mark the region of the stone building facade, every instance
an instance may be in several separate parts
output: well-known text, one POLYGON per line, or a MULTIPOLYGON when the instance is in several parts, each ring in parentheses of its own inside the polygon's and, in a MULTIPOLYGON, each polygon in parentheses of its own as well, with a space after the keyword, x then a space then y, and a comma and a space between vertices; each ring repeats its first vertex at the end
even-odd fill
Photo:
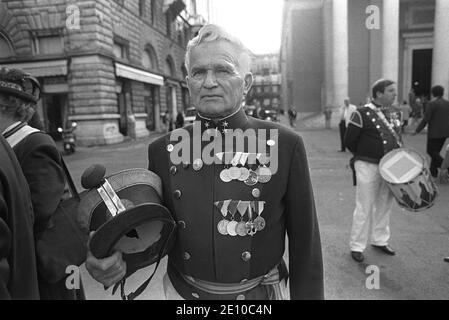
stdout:
POLYGON ((282 92, 285 99, 282 107, 294 106, 300 113, 312 113, 321 112, 325 106, 336 108, 342 105, 345 97, 349 96, 354 104, 364 103, 370 95, 370 88, 373 82, 380 78, 388 78, 396 82, 398 87, 398 101, 408 100, 412 88, 417 96, 428 96, 432 85, 443 85, 449 92, 449 59, 447 53, 449 49, 449 1, 445 0, 285 0, 281 50, 282 92))
POLYGON ((91 0, 84 1, 63 0, 3 0, 0 4, 0 66, 19 67, 37 76, 43 85, 44 95, 38 107, 38 111, 48 131, 54 135, 58 126, 68 126, 72 120, 78 123, 77 136, 78 142, 83 145, 98 145, 122 142, 124 137, 139 138, 166 129, 165 113, 175 118, 176 114, 189 106, 188 90, 185 83, 186 71, 184 66, 185 46, 197 28, 192 21, 191 17, 198 18, 195 12, 187 12, 185 1, 177 0, 91 0))
POLYGON ((254 105, 257 100, 257 104, 263 107, 271 107, 278 108, 281 103, 281 76, 279 68, 279 54, 263 54, 261 55, 253 55, 251 71, 254 76, 254 80, 252 88, 248 95, 246 100, 248 104, 254 105))

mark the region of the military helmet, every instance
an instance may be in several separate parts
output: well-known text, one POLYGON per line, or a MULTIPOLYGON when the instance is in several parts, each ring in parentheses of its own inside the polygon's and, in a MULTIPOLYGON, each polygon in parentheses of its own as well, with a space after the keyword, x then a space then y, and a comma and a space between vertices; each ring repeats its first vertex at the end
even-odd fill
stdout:
MULTIPOLYGON (((162 186, 161 179, 154 173, 145 169, 135 169, 125 170, 105 177, 106 169, 101 165, 94 165, 85 171, 81 180, 83 187, 89 191, 82 198, 79 209, 80 215, 80 223, 82 227, 95 232, 90 240, 89 249, 96 258, 100 259, 110 256, 116 251, 122 252, 124 261, 128 264, 125 279, 138 270, 145 267, 159 262, 161 258, 165 256, 173 245, 176 224, 168 209, 162 205, 162 186)), ((125 298, 123 290, 124 281, 122 287, 122 297, 125 298)), ((127 298, 132 299, 140 293, 127 298)))

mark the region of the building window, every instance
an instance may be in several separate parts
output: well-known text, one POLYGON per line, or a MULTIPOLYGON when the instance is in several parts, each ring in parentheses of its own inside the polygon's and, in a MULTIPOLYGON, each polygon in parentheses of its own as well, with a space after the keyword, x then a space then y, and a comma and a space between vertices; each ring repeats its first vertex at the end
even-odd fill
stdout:
POLYGON ((7 58, 12 56, 12 50, 9 43, 5 37, 0 33, 0 58, 7 58))
POLYGON ((151 22, 154 26, 155 23, 156 11, 156 0, 151 0, 151 22))
POLYGON ((115 57, 121 59, 128 59, 128 47, 126 44, 116 41, 113 46, 113 52, 115 57))
POLYGON ((262 93, 262 88, 258 86, 256 89, 256 91, 258 94, 262 93))
POLYGON ((275 84, 275 86, 272 86, 272 92, 274 93, 278 93, 278 88, 275 84))
POLYGON ((145 15, 145 7, 146 1, 144 0, 139 0, 139 15, 140 17, 144 17, 145 15))
POLYGON ((154 50, 152 46, 151 45, 147 45, 142 55, 142 64, 144 68, 152 70, 156 70, 158 69, 157 64, 157 58, 154 50))
POLYGON ((59 54, 64 52, 63 39, 59 36, 38 36, 34 38, 34 53, 37 54, 59 54))
POLYGON ((169 55, 166 59, 165 64, 165 73, 168 75, 172 77, 175 77, 175 70, 173 62, 173 60, 169 55))
POLYGON ((169 38, 171 38, 171 26, 172 22, 170 9, 169 11, 167 11, 165 15, 166 19, 166 33, 169 38))

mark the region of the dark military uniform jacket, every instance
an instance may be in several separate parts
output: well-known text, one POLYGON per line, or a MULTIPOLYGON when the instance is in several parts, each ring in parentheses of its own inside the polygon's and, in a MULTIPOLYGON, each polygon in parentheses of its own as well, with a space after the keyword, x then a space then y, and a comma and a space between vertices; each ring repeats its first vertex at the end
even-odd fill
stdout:
MULTIPOLYGON (((169 254, 168 273, 177 291, 186 299, 210 299, 207 295, 195 294, 178 279, 175 274, 182 274, 193 278, 215 283, 238 284, 264 275, 281 263, 285 248, 285 237, 287 232, 289 243, 289 264, 290 298, 295 299, 323 299, 323 270, 320 238, 312 188, 310 180, 307 160, 302 139, 292 131, 277 124, 247 117, 242 109, 232 116, 217 123, 199 118, 195 125, 174 131, 172 135, 182 135, 195 138, 195 132, 203 133, 209 128, 209 137, 213 135, 227 136, 228 130, 239 129, 245 130, 252 129, 257 132, 257 138, 271 156, 278 152, 278 168, 267 183, 256 182, 253 186, 238 180, 224 182, 221 176, 224 169, 232 167, 223 156, 217 155, 209 147, 211 142, 202 142, 199 149, 217 157, 218 161, 211 164, 199 162, 191 144, 190 164, 180 163, 174 155, 180 155, 177 142, 172 142, 169 134, 149 145, 149 169, 160 176, 163 183, 164 203, 172 213, 178 225, 176 243, 169 254), (264 229, 252 235, 240 236, 222 235, 217 227, 222 220, 249 221, 249 210, 242 216, 236 207, 245 203, 252 203, 259 210, 266 223, 264 229), (269 133, 264 137, 257 129, 278 130, 278 140, 269 133), (229 204, 228 211, 221 212, 225 201, 229 204)), ((246 143, 244 147, 235 145, 233 150, 226 149, 230 146, 225 144, 224 151, 228 154, 249 153, 250 144, 246 143)), ((226 295, 225 299, 236 299, 231 295, 226 295)), ((252 212, 252 220, 256 217, 255 208, 252 212)), ((256 170, 257 162, 251 168, 256 170)), ((242 167, 243 160, 238 166, 242 167)))
POLYGON ((378 164, 384 155, 401 145, 400 137, 389 120, 380 110, 380 107, 372 103, 360 108, 352 114, 348 126, 345 137, 345 144, 350 151, 354 154, 356 160, 361 160, 371 163, 378 164))
POLYGON ((0 134, 0 300, 9 299, 39 299, 39 294, 37 278, 37 272, 35 256, 35 244, 33 236, 33 213, 29 190, 21 169, 13 152, 8 144, 0 134))

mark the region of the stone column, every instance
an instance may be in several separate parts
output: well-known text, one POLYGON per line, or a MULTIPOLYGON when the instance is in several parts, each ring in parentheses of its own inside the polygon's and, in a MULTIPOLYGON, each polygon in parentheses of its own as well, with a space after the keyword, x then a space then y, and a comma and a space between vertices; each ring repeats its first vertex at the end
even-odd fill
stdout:
POLYGON ((334 92, 333 107, 337 107, 342 105, 344 100, 348 95, 348 85, 349 81, 348 70, 348 4, 347 0, 332 0, 333 9, 332 7, 333 29, 333 88, 334 92))
POLYGON ((432 72, 432 85, 442 85, 445 89, 445 96, 448 97, 449 85, 449 59, 447 58, 449 51, 449 1, 445 0, 436 0, 435 15, 434 38, 433 63, 432 72))
POLYGON ((382 69, 382 77, 393 81, 397 83, 398 82, 399 68, 399 23, 400 17, 399 13, 400 9, 400 0, 383 0, 382 28, 383 40, 382 69))

